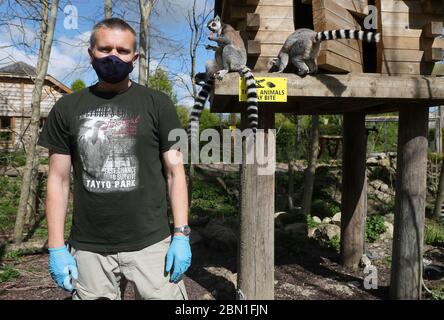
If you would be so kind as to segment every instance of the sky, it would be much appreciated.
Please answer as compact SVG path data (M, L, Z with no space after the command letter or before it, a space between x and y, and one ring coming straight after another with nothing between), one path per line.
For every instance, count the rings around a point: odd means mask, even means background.
M90 65L87 51L90 31L94 24L104 18L104 1L78 0L61 0L58 13L53 45L49 62L48 73L69 87L75 79L81 79L89 86L98 80L95 72ZM168 1L158 0L159 4L152 16L152 62L150 68L152 70L159 66L168 71L170 77L173 81L174 89L180 104L191 106L193 101L183 84L191 85L191 81L189 76L190 64L188 56L188 49L191 33L186 17L187 12L192 8L193 0L169 0L174 5L166 5ZM0 23L0 68L17 61L22 61L34 66L37 62L38 35L39 25L24 19L15 18L7 1L0 1L0 20L8 20L6 24ZM138 0L114 0L113 5L113 16L124 17L133 27L137 32L138 28ZM208 42L205 35L197 53L197 72L204 71L205 60L213 58L215 52L209 52L203 48ZM197 0L197 13L202 13L206 5L206 13L214 9L214 0ZM135 81L138 77L138 63L130 76ZM19 15L25 17L30 13L17 8ZM213 18L211 12L208 18Z

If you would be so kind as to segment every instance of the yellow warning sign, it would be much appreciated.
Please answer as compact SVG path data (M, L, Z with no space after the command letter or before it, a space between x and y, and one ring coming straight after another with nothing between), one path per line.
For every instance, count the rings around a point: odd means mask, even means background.
M258 98L258 102L287 102L287 78L256 77L255 76ZM240 78L239 83L239 101L247 101L246 88L246 83L244 78Z

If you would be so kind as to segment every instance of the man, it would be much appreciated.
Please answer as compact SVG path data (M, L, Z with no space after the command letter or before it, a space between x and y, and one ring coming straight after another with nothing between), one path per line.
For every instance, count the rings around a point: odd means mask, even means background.
M179 150L169 150L175 142L167 140L170 130L182 128L171 99L165 94L142 86L129 80L129 75L138 56L135 31L122 19L112 18L103 20L94 26L91 35L89 52L91 63L99 78L97 84L59 99L50 112L37 144L49 149L49 168L46 205L48 232L49 265L51 276L58 285L73 294L73 299L121 299L119 284L123 278L135 284L136 298L147 299L188 299L182 276L191 264L191 253L189 240L187 188L183 164L172 160L183 159ZM71 232L66 245L64 239L64 228L69 192L71 164L73 165L73 220ZM166 187L169 194L175 228L172 240L167 213Z

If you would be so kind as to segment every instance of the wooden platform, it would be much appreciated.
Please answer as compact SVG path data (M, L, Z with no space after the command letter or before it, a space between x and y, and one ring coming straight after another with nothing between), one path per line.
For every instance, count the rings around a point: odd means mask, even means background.
M370 113L379 113L397 111L407 104L418 104L426 106L444 105L444 78L429 76L392 76L381 74L357 73L351 73L343 75L335 74L327 74L312 76L307 76L303 78L293 74L265 73L255 73L256 77L286 77L288 81L288 103L259 103L259 107L272 109L280 113L315 114L338 114L360 110ZM223 81L216 81L215 89L211 103L210 111L216 113L238 113L246 102L239 102L238 91L239 74L231 73L226 75Z

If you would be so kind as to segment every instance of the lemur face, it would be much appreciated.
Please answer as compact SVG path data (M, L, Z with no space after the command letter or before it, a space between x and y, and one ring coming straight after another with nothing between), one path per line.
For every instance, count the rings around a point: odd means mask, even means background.
M211 31L215 33L219 33L219 29L220 30L222 26L221 25L220 17L218 15L208 23L207 26L210 30Z

